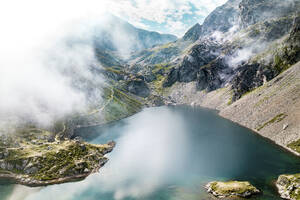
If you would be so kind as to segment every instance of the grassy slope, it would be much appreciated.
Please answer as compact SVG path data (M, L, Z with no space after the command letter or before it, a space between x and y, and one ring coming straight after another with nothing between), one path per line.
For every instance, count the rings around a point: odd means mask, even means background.
M108 160L103 156L112 150L113 146L111 144L99 145L94 145L83 142L71 140L59 140L54 133L30 127L26 127L14 134L4 135L0 136L1 146L0 150L1 158L0 160L1 170L0 176L7 174L15 178L16 182L32 185L45 183L46 181L57 180L61 178L70 178L76 176L84 177L100 168L102 162L103 164Z

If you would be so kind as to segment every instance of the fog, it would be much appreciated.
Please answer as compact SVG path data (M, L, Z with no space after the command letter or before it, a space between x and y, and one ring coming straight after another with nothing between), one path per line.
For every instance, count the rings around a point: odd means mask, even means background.
M121 199L128 196L137 197L149 194L162 185L167 183L175 172L182 169L184 161L185 149L186 142L185 133L185 128L182 119L178 116L172 116L172 113L166 110L161 110L158 118L156 110L141 113L126 129L123 136L118 140L118 144L113 155L114 161L109 162L107 166L101 172L105 189L115 191L114 194L115 199Z
M218 116L210 111L197 108L183 107L161 107L147 109L136 115L118 122L106 130L100 128L98 132L99 137L91 141L98 144L114 139L117 145L113 151L107 156L111 159L98 173L91 175L83 181L37 188L31 188L23 186L15 186L13 190L6 190L0 187L0 193L10 196L5 200L16 200L20 199L31 200L78 200L87 199L116 200L141 199L145 200L162 199L166 200L173 199L188 199L195 200L200 198L207 199L206 192L203 187L207 183L214 180L246 180L258 187L264 186L267 195L273 194L274 190L271 183L269 189L265 188L266 180L276 179L279 173L287 173L298 170L299 160L292 160L296 158L269 142L259 137L248 130ZM282 169L288 169L283 172Z
M244 62L248 61L250 58L254 56L268 48L271 43L271 42L269 43L260 41L256 42L253 39L249 38L248 37L248 41L251 41L252 39L252 42L250 42L250 45L242 47L242 48L235 51L233 55L226 57L227 64L231 67L233 68L237 68L238 66Z
M187 154L187 137L185 132L186 128L182 116L177 115L166 108L160 108L159 112L155 109L150 110L137 114L126 126L121 133L121 137L117 139L117 145L114 150L109 156L111 158L107 164L101 169L99 174L92 175L82 182L48 187L40 192L35 194L36 191L32 191L33 194L29 196L26 200L50 199L65 200L77 198L81 196L85 198L90 196L84 192L88 190L106 193L111 193L116 200L128 197L138 198L145 197L160 188L177 178L186 170L185 165ZM23 186L23 191L31 190ZM111 130L110 133L102 133L112 135ZM16 189L16 193L21 191ZM104 200L106 195L103 195Z
M1 34L0 41L1 44L0 49L1 56L0 61L0 116L2 123L5 123L5 119L18 123L28 122L37 123L43 126L51 124L54 120L72 112L81 111L85 106L86 100L84 94L72 85L72 77L62 73L70 69L80 69L80 74L86 74L85 77L89 73L86 67L94 62L94 57L92 48L88 43L82 44L76 44L76 48L69 48L65 41L70 36L86 41L90 40L89 35L85 35L86 27L79 25L83 22L79 20L84 14L79 6L75 3L73 8L66 12L66 9L72 1L60 2L56 1L44 2L34 0L24 1L13 1L5 2L0 9Z
M72 113L85 112L88 106L93 102L101 103L101 90L106 80L99 74L94 74L89 70L93 67L100 68L101 66L97 61L94 54L94 39L100 30L111 31L115 33L112 39L119 44L117 50L123 55L127 55L130 48L129 40L124 37L122 28L111 30L106 25L111 19L111 15L107 13L105 2L92 0L88 2L67 0L62 2L57 0L44 2L36 0L21 1L13 0L2 4L0 10L1 38L0 36L0 97L0 130L4 128L15 127L22 124L31 123L43 127L50 126L54 121L59 120Z

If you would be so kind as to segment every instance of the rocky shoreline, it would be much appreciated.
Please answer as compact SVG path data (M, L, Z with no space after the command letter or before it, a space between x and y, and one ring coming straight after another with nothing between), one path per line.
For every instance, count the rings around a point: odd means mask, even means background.
M71 182L75 182L83 180L92 174L97 173L99 172L100 168L104 166L108 160L108 159L103 160L105 161L100 162L98 167L94 168L92 171L88 172L84 172L80 174L58 178L50 180L38 180L27 175L25 175L9 172L6 173L0 172L0 179L4 180L8 180L12 183L19 184L31 187L38 187L52 185L66 183ZM112 149L111 150L106 153L111 153Z
M104 156L111 152L116 144L114 141L101 145L90 144L76 138L74 139L67 139L61 140L56 137L53 138L53 133L33 128L28 129L23 129L19 136L18 133L11 135L4 135L0 136L0 142L1 146L0 151L0 179L8 180L14 183L20 184L33 187L64 183L82 180L91 174L98 172L101 167L109 160Z
M12 183L19 184L31 187L38 187L52 185L66 183L70 182L74 182L83 180L91 174L94 173L98 172L96 170L95 172L82 174L72 176L68 177L60 178L47 181L44 181L34 180L30 178L27 178L21 175L15 174L0 174L0 179L4 180L8 180Z
M198 106L218 111L219 116L223 117L250 129L256 133L272 141L295 155L300 156L300 147L298 150L300 135L299 133L300 127L299 121L300 117L300 112L299 108L300 104L299 98L300 94L300 86L298 80L300 80L300 63L297 63L274 79L246 95L237 101L229 104L232 94L230 86L209 92L202 91L198 91L195 82L187 83L177 83L173 85L171 89L170 98L178 104ZM285 85L289 85L289 87L282 87Z
M259 190L248 182L233 181L223 182L214 181L207 184L205 187L206 188L208 193L210 193L216 197L218 198L237 197L247 198L260 193L261 191Z
M280 175L277 181L276 182L276 186L281 197L281 198L289 200L296 200L300 199L300 174L295 174L293 175Z

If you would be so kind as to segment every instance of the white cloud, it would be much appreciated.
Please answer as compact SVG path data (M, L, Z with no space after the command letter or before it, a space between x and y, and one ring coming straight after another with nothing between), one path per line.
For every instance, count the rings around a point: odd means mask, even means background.
M181 117L172 111L165 108L159 110L160 118L157 117L157 108L152 108L138 114L120 131L117 125L118 132L122 132L121 137L117 139L117 145L114 150L109 156L110 160L104 167L100 169L100 173L88 177L85 181L81 182L46 187L28 196L25 200L38 200L42 199L46 200L51 199L61 200L82 199L83 195L87 199L92 197L86 195L91 190L95 197L102 196L107 199L117 200L130 199L148 199L147 196L180 177L187 170L185 165L189 158L188 143L189 139L185 133L186 128ZM12 197L18 196L17 192L25 193L19 190L13 190ZM113 193L114 198L105 195ZM102 133L111 135L111 131Z
M93 50L89 42L89 36L86 31L90 24L80 22L90 16L93 20L96 13L96 9L90 9L83 2L67 0L62 2L57 0L47 1L32 0L22 1L12 0L1 3L0 12L1 35L0 40L0 97L0 117L1 123L6 123L2 121L16 122L31 121L44 126L51 124L54 120L58 119L74 111L80 111L84 108L86 103L85 94L74 87L74 80L69 76L67 76L63 73L72 69L85 78L94 78L85 67L94 62ZM86 41L84 44L77 44L71 48L66 43L62 43L63 39L71 35L75 38ZM104 13L99 6L97 13Z
M93 51L89 43L90 38L89 27L95 24L105 24L104 16L108 11L140 27L152 29L152 25L143 22L147 20L161 24L160 32L171 33L182 35L190 25L184 22L184 15L189 14L196 17L195 11L200 10L206 14L226 0L162 0L158 1L150 0L66 0L51 0L46 1L32 0L21 1L17 0L1 1L0 14L0 25L1 29L0 46L0 117L7 117L7 114L19 112L23 118L34 114L34 121L44 122L61 116L72 111L81 109L85 103L84 94L74 89L72 80L60 72L77 69L77 73L87 78L95 78L83 69L94 61ZM61 40L75 33L80 40L84 40L86 44L79 44L75 48L60 44ZM51 51L53 60L49 62L50 53ZM116 31L116 34L121 36L120 32Z
M135 25L139 25L143 20L147 20L162 24L167 23L162 32L167 33L172 33L180 36L184 34L184 33L190 25L183 22L183 16L186 14L195 15L199 20L194 22L202 22L203 18L207 16L210 12L218 6L223 4L228 0L162 0L158 1L150 0L121 0L107 0L108 10L114 14L118 16L122 17L126 19L130 22ZM175 26L174 30L172 25L176 25ZM180 28L178 27L181 22Z

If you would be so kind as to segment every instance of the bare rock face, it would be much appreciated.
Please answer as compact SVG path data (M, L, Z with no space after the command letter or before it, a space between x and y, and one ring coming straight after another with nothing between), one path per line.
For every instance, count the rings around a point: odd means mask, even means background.
M241 98L243 94L253 89L262 85L263 85L264 81L264 80L268 81L275 77L275 73L273 69L268 68L256 63L257 64L246 64L241 67L238 71L236 75L231 82L232 82L232 87L234 95L232 100L235 101Z
M198 23L195 25L187 31L183 38L183 40L188 40L195 41L199 39L202 33L202 26Z
M220 182L214 181L216 182L211 182L206 185L207 192L208 192L219 198L234 197L242 197L244 198L249 197L256 194L258 194L261 192L259 190L248 182L231 181L225 182Z
M288 0L284 1L280 0L244 0L239 4L241 23L244 28L250 25L256 24L256 23L274 18L278 18L281 17L286 16L299 10L300 1L296 0Z
M212 62L220 55L220 46L216 43L209 40L204 40L199 44L195 45L190 51L188 55L185 56L180 64L175 68L171 69L167 75L162 87L168 87L172 86L176 82L181 82L188 83L193 81L197 81L199 86L199 90L206 89L209 91L221 87L221 80L219 76L219 72L223 67L221 62L217 64Z
M300 174L295 174L293 175L280 175L276 183L277 188L280 195L282 199L296 200L300 199Z
M135 95L146 98L147 97L150 95L150 90L146 83L144 82L146 81L140 80L132 80L127 83L127 88L129 92Z
M239 18L239 10L238 6L241 1L242 0L229 0L228 2L221 6L216 8L213 12L209 14L207 18L205 20L202 26L202 34L204 35L208 35L216 31L224 33L230 30L233 26L238 24Z

